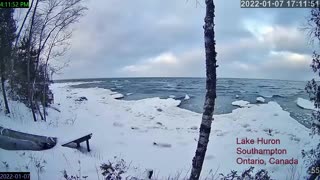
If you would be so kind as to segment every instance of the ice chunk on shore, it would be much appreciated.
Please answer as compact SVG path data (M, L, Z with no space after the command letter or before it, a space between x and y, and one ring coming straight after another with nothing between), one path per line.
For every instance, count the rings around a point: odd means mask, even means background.
M124 95L120 93L115 93L110 95L115 99L120 99L124 98Z
M240 101L236 101L232 102L233 107L234 106L243 107L251 107L249 106L250 102L242 100L238 100Z
M265 101L266 100L262 97L258 97L257 96L256 101L260 103L264 103Z
M187 94L186 94L184 99L187 100L191 99L189 98L191 97Z
M173 95L169 95L169 98L174 98L177 97Z
M314 104L312 101L304 99L299 97L297 100L297 104L300 108L305 109L313 110L315 109Z

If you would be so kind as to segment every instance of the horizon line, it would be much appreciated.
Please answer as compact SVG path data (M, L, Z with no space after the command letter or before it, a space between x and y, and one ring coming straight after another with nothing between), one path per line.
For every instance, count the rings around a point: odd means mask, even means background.
M150 79L155 78L199 78L204 79L207 77L199 77L193 76L195 77L189 76L171 76L173 77L165 76L164 77L158 76L151 76L145 77L141 76L143 77L95 77L79 78L75 78L57 79L53 79L53 81L62 81L79 80L85 80L102 79L129 79L150 78ZM217 79L243 79L260 80L270 80L287 81L293 81L306 82L310 80L297 80L285 79L281 79L263 78L249 78L227 77L217 77Z

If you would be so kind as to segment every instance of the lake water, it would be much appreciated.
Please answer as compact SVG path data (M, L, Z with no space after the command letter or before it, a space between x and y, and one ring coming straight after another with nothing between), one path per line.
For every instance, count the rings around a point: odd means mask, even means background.
M299 81L273 80L249 79L219 78L217 84L217 96L215 110L215 114L219 114L230 113L233 109L238 108L231 105L232 102L238 100L245 100L251 103L256 103L256 98L260 96L264 97L267 101L276 101L284 110L289 112L292 117L308 127L310 127L311 117L311 111L299 108L296 104L297 97L308 99L308 95L304 89L307 82ZM95 87L109 89L120 93L124 95L124 100L136 100L155 97L166 98L171 97L182 101L180 107L186 109L196 112L201 113L203 108L205 92L205 78L107 78L105 79L86 79L68 80L58 81L61 82L76 82L80 81L89 82L93 82L88 84L83 84L72 86L76 88L90 88ZM190 98L185 99L187 94Z

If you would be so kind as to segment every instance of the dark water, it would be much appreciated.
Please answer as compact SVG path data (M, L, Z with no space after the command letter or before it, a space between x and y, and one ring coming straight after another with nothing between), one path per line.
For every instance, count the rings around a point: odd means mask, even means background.
M291 116L306 126L310 126L311 111L302 109L297 106L295 101L299 96L308 100L308 96L304 89L306 82L300 81L271 80L251 79L242 79L222 78L217 81L217 97L215 110L215 114L219 114L230 113L235 107L230 104L235 100L245 100L256 104L256 97L263 96L267 101L276 101L285 110L289 112ZM124 100L135 100L154 97L167 98L173 95L177 99L182 100L180 107L197 112L202 112L205 92L205 78L111 78L109 79L90 79L64 80L63 82L69 82L84 81L88 82L93 81L103 81L101 82L95 82L88 84L84 84L73 86L77 88L89 88L96 87L110 89L125 95ZM188 101L184 99L186 94L191 97ZM238 95L238 99L236 97Z

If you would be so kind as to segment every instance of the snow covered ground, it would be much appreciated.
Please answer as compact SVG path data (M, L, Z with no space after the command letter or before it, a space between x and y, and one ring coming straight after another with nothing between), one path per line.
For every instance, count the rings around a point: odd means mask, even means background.
M173 176L177 173L183 173L182 177L189 173L196 146L201 118L201 114L179 108L180 100L153 98L134 101L117 100L120 96L115 96L113 91L98 88L80 89L74 89L69 87L72 83L58 83L51 86L55 96L55 102L53 106L62 112L52 109L48 110L49 114L47 122L40 122L34 123L30 112L24 105L14 102L10 102L13 113L9 119L0 111L0 126L25 132L48 136L54 136L58 138L57 146L52 149L44 151L8 151L0 149L0 171L31 171L32 179L36 179L39 175L40 179L62 179L62 171L66 170L69 174L86 176L90 179L102 179L99 167L102 163L121 158L131 165L127 175L141 176L146 169L154 169L157 180L169 176ZM309 134L309 130L290 117L289 113L285 111L275 102L254 105L246 103L244 108L237 109L229 114L215 115L212 125L212 131L202 174L206 176L210 171L227 174L232 170L244 170L253 165L257 169L264 168L268 170L274 179L286 179L293 171L300 174L299 179L305 174L305 167L301 155L301 149L311 146ZM79 137L88 133L94 133L90 142L91 152L86 152L84 143L81 151L60 146L65 142L74 137ZM268 149L275 148L287 150L287 154L279 155L249 155L237 154L237 148L259 148ZM282 143L273 145L261 144L237 144L237 139L247 138L254 139L260 138L279 139ZM271 157L278 159L287 159L296 158L299 163L295 165L270 164L268 161ZM238 158L264 159L266 164L258 165L237 163ZM81 97L86 97L87 101L74 101ZM242 106L242 103L234 103L234 105Z

